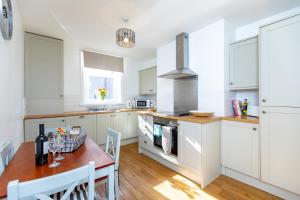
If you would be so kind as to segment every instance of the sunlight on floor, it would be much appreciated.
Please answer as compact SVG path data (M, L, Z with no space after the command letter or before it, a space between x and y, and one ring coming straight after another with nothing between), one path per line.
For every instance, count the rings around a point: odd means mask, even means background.
M208 194L201 190L200 186L194 183L188 179L184 177L179 175L176 175L171 178L174 180L166 180L153 188L165 197L169 199L176 200L189 200L193 199L202 200L217 200L217 199Z

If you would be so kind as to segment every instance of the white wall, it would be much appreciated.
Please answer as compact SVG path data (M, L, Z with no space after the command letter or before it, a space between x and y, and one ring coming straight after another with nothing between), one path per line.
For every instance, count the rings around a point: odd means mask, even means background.
M200 30L190 33L189 52L190 53L189 60L191 69L198 73L198 108L204 110L209 110L215 112L216 115L225 115L225 107L224 105L227 100L225 83L227 79L225 81L225 74L228 70L228 59L224 57L229 53L225 50L228 46L229 41L227 38L227 30L225 20L222 19ZM176 43L174 41L170 43L158 48L157 51L158 75L175 69L176 63ZM158 110L173 112L174 102L173 98L174 94L173 87L173 80L164 79L158 78L158 93L157 100Z
M130 58L124 58L124 72L123 77L122 92L122 96L123 102L130 99L130 100L138 96L139 94L139 71L148 68L155 66L156 66L156 58L154 58L147 60L138 60Z
M17 148L23 140L23 125L24 105L23 101L24 93L24 38L23 25L16 1L12 0L12 4L14 13L13 17L14 23L14 27L12 40L8 41L3 40L1 33L0 34L0 93L2 94L0 100L0 144L5 141L9 140L13 141L15 147Z
M173 112L174 110L174 81L169 79L159 78L157 80L157 109L158 111L167 112ZM157 72L158 76L162 74L166 73L176 68L176 42L174 41L172 42L167 44L157 49Z
M215 112L216 115L224 115L225 89L224 79L225 77L225 68L224 64L225 60L225 56L224 52L225 48L225 42L224 38L225 32L225 27L224 20L220 20L198 31L192 32L190 35L190 64L191 68L198 73L198 110L206 110Z
M262 19L256 22L243 26L236 29L235 38L237 40L239 40L254 36L259 34L259 27L260 27L267 24L293 16L297 14L300 14L300 7L297 7L290 10L271 16L267 18Z
M86 110L86 108L80 105L82 103L81 98L82 76L82 70L81 63L80 52L82 48L77 45L65 43L64 46L64 111L75 111ZM124 58L124 71L122 85L122 102L125 103L127 99L132 99L139 95L139 80L138 71L149 67L156 66L156 57L148 60L139 60L128 58Z

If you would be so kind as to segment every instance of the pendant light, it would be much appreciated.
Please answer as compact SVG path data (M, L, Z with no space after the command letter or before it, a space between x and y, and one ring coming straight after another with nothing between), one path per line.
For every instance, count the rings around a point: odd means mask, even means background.
M135 32L133 30L126 28L121 28L116 31L116 44L121 47L126 48L133 48L131 47L135 46ZM123 17L123 21L126 23L128 22L128 18L127 17Z

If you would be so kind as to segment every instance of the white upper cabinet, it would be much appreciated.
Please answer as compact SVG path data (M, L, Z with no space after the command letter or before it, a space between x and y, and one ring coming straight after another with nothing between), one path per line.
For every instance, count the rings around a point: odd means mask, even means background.
M287 106L292 107L300 107L300 77L299 79L300 71L300 58L299 54L300 50L300 15L283 20L261 28L261 39L260 43L261 49L261 93L260 97L262 106L270 106L283 107Z
M261 177L263 181L282 188L300 195L300 122L300 108L282 108L266 107L262 109L264 113L260 116L261 128Z
M254 37L249 39L234 43L230 45L230 83L229 87L233 90L238 89L254 89L258 88L258 76L259 78L258 71L258 37Z
M80 126L82 130L86 131L87 135L94 141L96 142L97 138L96 137L96 125L97 127L96 120L96 115L82 115L84 116L67 117L65 118L66 124L66 126Z
M221 148L222 156L222 165L226 167L256 178L259 178L259 149L258 126L257 124L243 123L239 122L223 121L222 124L221 142L222 150Z
M146 69L139 72L139 93L142 95L152 94L156 94L157 90L157 67L152 67L147 69Z
M29 33L25 33L25 88L26 106L27 114L36 114L59 113L63 112L63 85L64 87L63 78L63 41L61 40L51 38Z

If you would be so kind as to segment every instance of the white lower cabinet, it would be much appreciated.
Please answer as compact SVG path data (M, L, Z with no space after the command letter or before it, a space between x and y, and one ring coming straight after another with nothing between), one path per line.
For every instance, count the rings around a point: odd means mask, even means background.
M221 138L222 166L235 170L239 172L259 179L259 134L258 125L254 124L238 122L227 121L223 121L222 124Z
M180 164L184 167L197 173L201 171L201 165L202 151L201 147L202 143L201 134L202 129L201 124L200 124L181 122L178 130L179 130L180 141L179 144L179 158Z
M132 138L136 138L138 135L137 114L133 112L120 112L118 113L102 114L98 114L97 117L97 144L100 145L105 144L106 141L107 129L110 128L116 131L121 133L121 140L131 139Z
M77 116L58 118L51 118L35 119L25 120L25 141L33 141L38 136L39 132L39 124L44 124L46 128L52 128L72 126L79 126L86 131L89 137L93 140L99 145L105 144L106 141L107 129L110 128L119 132L122 134L121 139L124 140L132 138L136 138L138 135L137 114L133 112L119 112L114 113L93 115L87 115Z
M128 112L127 115L127 133L128 131L127 135L128 139L133 138L139 137L138 136L138 114L133 112Z
M39 124L44 124L45 129L46 128L50 128L65 127L65 119L63 118L48 118L44 119L35 119L25 120L24 124L25 126L25 135L24 133L25 142L30 141L34 141L38 135L39 133Z
M300 195L300 108L270 108L262 107L262 113L260 118L261 126L261 175L262 181L295 193Z
M98 114L97 117L97 143L98 145L102 145L106 143L107 130L108 128L112 128L112 114Z
M214 180L221 174L220 147L220 123L218 122L205 123L205 124L187 122L183 121L178 121L179 127L178 126L179 142L179 153L178 158L180 167L184 168L190 172L186 174L183 174L201 184L202 189Z
M111 128L116 131L120 133L121 133L121 140L127 139L128 137L127 114L128 113L122 112L118 113L116 113L112 114L112 120L111 124L112 126Z
M87 135L94 141L96 141L96 129L97 125L96 120L96 115L84 115L80 116L68 117L65 118L65 122L67 127L70 126L80 126L85 132L86 130Z
M153 146L153 118L152 116L142 115L138 115L138 127L139 141L139 145L144 148L150 151L152 151L154 147Z

